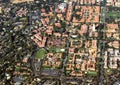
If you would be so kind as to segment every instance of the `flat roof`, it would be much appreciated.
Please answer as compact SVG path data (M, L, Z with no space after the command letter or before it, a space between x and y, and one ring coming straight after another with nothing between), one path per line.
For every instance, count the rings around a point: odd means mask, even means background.
M11 3L15 4L25 2L31 2L35 0L11 0Z

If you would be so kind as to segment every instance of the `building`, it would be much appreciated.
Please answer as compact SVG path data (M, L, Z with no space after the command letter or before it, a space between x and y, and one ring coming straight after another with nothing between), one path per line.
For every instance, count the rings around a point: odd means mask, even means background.
M21 9L17 11L16 16L22 17L24 15L25 17L27 13L27 9L25 9L21 8Z
M106 0L107 2L107 6L112 6L110 5L114 6L114 0Z
M45 47L46 42L47 38L48 37L44 37L40 35L42 34L38 33L34 35L33 41L40 47Z
M120 7L120 0L107 0L107 6L113 6Z
M81 6L81 9L75 12L77 13L73 16L73 20L74 24L76 22L99 22L100 18L100 6ZM76 5L76 10L79 9L79 7L78 9Z
M108 68L108 67L112 69L117 69L118 67L117 60L120 60L119 54L120 54L119 50L117 49L108 48L106 52L105 50L104 61L104 68ZM108 61L108 59L109 59L109 60Z
M73 9L72 2L69 2L68 8L66 16L66 20L69 21L70 21L72 17L72 13Z
M96 2L96 0L79 0L77 1L81 4L95 4Z
M35 0L11 0L11 3L15 4L19 3L28 2L33 2Z
M116 7L120 7L120 0L115 0L115 5Z
M2 13L2 7L0 7L0 13Z

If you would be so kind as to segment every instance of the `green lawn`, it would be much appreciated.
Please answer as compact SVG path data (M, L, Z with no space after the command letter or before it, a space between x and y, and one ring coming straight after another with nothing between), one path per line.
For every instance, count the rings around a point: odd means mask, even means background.
M52 66L43 66L43 68L48 69L52 68L50 67Z
M41 59L45 57L46 51L44 48L42 48L38 50L35 57L37 59Z
M63 48L58 48L53 47L49 48L49 51L52 52L57 53L61 52L65 52L65 49Z
M24 18L19 18L19 21L27 21L27 17L22 17Z
M66 71L66 74L70 74L72 72L70 71Z
M20 71L21 67L20 66L16 66L16 69L15 67L16 71Z
M108 12L106 15L109 17L117 18L120 17L120 12Z
M97 76L97 72L95 71L88 71L85 73L89 76Z

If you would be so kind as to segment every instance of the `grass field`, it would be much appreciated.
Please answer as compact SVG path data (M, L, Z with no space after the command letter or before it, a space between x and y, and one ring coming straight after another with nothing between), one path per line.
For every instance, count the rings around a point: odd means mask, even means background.
M45 57L46 51L44 48L42 48L38 50L35 57L37 59L41 59Z
M106 13L107 18L108 17L119 18L120 18L120 12L110 12Z

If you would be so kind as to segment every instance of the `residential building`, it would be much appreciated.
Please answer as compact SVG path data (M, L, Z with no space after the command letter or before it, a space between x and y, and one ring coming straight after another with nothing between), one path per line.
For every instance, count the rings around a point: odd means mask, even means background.
M10 1L14 4L25 2L33 2L35 0L12 0Z
M76 15L80 17L78 20L78 17L74 16L73 17L73 22L99 22L100 18L100 6L81 6L81 10L76 12Z
M120 0L115 0L114 3L115 1L115 6L118 7L120 7Z
M66 16L66 20L70 21L72 17L72 13L73 9L72 2L69 2L68 7L67 13Z
M2 13L2 7L0 7L0 13Z

